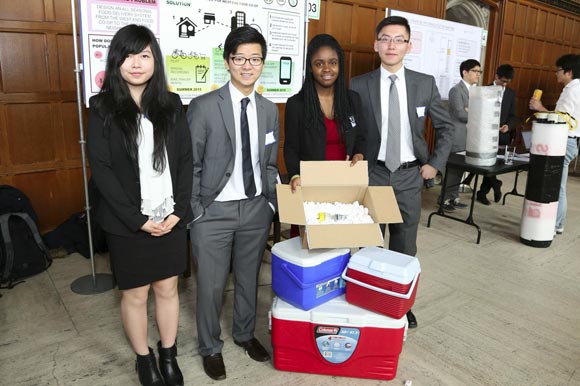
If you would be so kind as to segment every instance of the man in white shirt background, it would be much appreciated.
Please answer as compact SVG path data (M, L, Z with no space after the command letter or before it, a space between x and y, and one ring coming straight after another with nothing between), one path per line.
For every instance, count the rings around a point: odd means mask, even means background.
M569 131L560 188L559 199L555 232L559 235L563 233L566 220L567 201L566 194L566 186L569 166L570 162L578 156L578 142L580 135L580 128L578 124L580 120L580 55L574 54L567 54L560 57L556 62L557 69L555 73L558 83L564 84L564 88L556 104L555 111L566 112L576 119L576 125L574 129ZM529 102L530 109L540 111L548 111L538 99L531 98Z

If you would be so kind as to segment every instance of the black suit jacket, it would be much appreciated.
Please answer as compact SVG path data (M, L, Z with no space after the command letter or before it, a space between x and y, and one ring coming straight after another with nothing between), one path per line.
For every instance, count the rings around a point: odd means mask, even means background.
M500 120L500 127L507 123L509 128L508 132L499 134L499 145L505 145L509 144L515 135L515 128L517 123L516 108L516 100L515 93L511 88L505 87L501 105ZM493 83L489 85L495 85Z
M87 138L87 146L92 178L98 189L100 195L99 204L96 210L96 219L103 229L110 233L123 236L132 236L137 234L148 219L141 211L141 194L138 162L131 159L125 147L123 134L120 128L113 123L106 127L103 117L95 110L95 103L98 98L108 98L107 92L92 97L90 101ZM182 227L193 219L190 205L193 171L191 144L187 123L180 97L172 93L172 101L178 113L175 125L170 129L166 149L171 176L175 204L173 214L180 218L180 222L175 226Z
M285 110L285 118L284 157L289 177L300 174L300 161L316 161L325 160L326 156L326 127L322 122L316 127L307 127L305 121L305 113L304 98L301 92L288 99ZM348 90L348 97L354 110L354 122L352 128L346 132L344 140L346 152L349 156L359 153L364 154L366 150L366 139L365 141L366 130L362 115L362 109L360 96L352 90Z

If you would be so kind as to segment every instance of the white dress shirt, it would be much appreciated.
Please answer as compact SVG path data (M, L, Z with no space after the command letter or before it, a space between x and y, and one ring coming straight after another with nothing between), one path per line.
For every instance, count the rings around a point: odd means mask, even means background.
M573 116L577 121L577 125L574 131L569 131L568 135L572 137L580 137L580 79L572 79L564 88L557 102L555 110L558 111L566 112Z
M254 92L247 96L244 95L229 82L229 89L232 101L235 126L235 144L234 167L231 176L221 192L215 199L217 201L230 201L246 199L243 178L242 144L241 137L241 100L246 97L250 99L246 109L249 127L251 150L251 157L253 168L256 191L256 197L262 194L262 186L261 171L259 159L258 123L255 96Z

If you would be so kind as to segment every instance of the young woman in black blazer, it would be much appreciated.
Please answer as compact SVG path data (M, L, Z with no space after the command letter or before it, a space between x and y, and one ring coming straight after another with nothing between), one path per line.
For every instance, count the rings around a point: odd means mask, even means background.
M105 231L114 275L121 293L121 313L124 327L133 349L137 353L136 366L141 385L183 385L183 377L176 360L176 340L179 312L179 302L177 288L178 275L186 269L187 241L186 225L192 218L190 203L193 173L190 135L180 98L168 91L163 66L163 59L157 40L150 30L143 26L129 25L120 29L112 39L108 54L105 76L101 92L90 99L87 145L92 177L101 196L96 212L96 219ZM160 336L158 344L159 368L147 337L147 300L150 287L154 290L156 308L156 319Z
M365 131L363 123L361 101L357 93L347 89L344 71L344 53L338 41L330 35L322 34L312 37L307 50L305 79L301 91L287 100L285 111L285 129L284 156L293 191L300 183L300 161L321 160L350 160L353 164L362 159L365 151Z

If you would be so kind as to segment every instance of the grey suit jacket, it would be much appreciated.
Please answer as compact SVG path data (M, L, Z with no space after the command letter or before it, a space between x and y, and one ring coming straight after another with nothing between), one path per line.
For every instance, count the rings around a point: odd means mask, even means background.
M405 77L407 96L407 107L412 136L413 147L415 156L422 164L428 164L441 171L445 165L450 151L453 132L453 126L446 109L442 106L440 96L434 78L429 75L405 69ZM350 84L350 88L359 93L361 97L364 112L362 116L366 119L365 123L368 130L367 135L367 152L364 158L368 160L369 173L376 164L381 141L381 127L380 68L366 74L353 78ZM429 154L428 147L424 136L426 115L431 117L436 136L436 145L433 153Z
M187 118L191 134L193 166L193 185L191 203L195 220L202 215L206 207L213 202L225 186L233 172L236 139L233 107L229 90L229 82L221 88L198 97L191 101L187 113ZM278 172L277 164L279 132L279 117L278 110L275 104L256 93L255 96L258 120L259 146L259 158L261 167L262 193L273 206L277 209L277 203L275 186L277 182ZM270 138L274 137L275 141L266 144L266 134Z
M464 82L460 80L456 85L451 88L449 92L449 100L448 107L450 116L454 125L455 129L451 151L454 152L464 151L466 148L466 135L467 129L466 125L468 120L468 113L465 109L469 104L469 91Z

